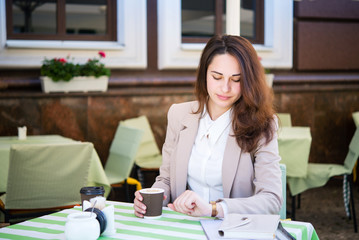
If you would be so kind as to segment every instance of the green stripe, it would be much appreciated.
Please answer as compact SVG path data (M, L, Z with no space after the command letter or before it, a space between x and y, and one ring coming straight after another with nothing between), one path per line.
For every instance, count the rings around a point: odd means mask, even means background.
M188 224L197 225L201 225L199 221L197 220L180 219L176 219L172 218L160 217L162 218L158 219L159 221L174 222Z
M166 210L164 208L162 212L168 214L172 214L177 215L188 216L186 215L185 214L170 210ZM115 208L120 209L130 210L134 210L133 206L127 206L115 205Z
M33 231L45 233L54 234L59 234L64 233L64 231L51 229L42 227L27 226L18 224L14 225L10 225L8 228L20 230Z
M126 206L118 205L114 205L115 208L119 209L134 210L133 206Z
M183 232L202 235L204 234L203 230L197 230L181 228L180 227L164 226L155 224L151 224L134 221L114 220L117 222L127 225L139 227L143 227L153 229L157 229L170 231Z
M66 213L57 212L57 213L50 214L50 216L62 217L66 217L65 218L70 214Z
M178 215L179 215L183 216L188 217L188 215L174 211L173 210L169 210L163 209L162 212L167 214ZM115 208L119 209L134 210L133 206L127 206L115 205ZM215 219L212 217L201 217L201 219ZM195 221L199 221L197 220L192 220ZM135 216L134 214L131 215ZM115 214L117 213L116 211Z
M163 211L163 213L172 214L179 215L188 216L186 215L185 214L170 210L163 209L162 213ZM115 208L120 209L130 210L134 210L133 206L126 206L118 205L114 205Z
M163 213L170 214L178 215L187 216L186 214L180 213L175 211L169 210L163 210Z
M319 237L316 232L314 228L313 231L312 235L311 240L319 240Z
M175 215L181 215L179 216L189 217L189 215L188 215L174 211L170 210L163 210L163 213ZM214 217L210 217L207 216L203 217L199 217L202 219L215 219ZM200 221L196 219L192 220L190 221Z
M26 236L14 235L15 234L1 233L0 231L0 236L1 238L5 238L13 240L38 240L39 238L30 237Z
M126 216L124 217L129 217L138 218L132 213L127 213L119 212L115 212L115 215Z
M292 228L301 230L302 234L302 240L308 240L308 239L307 227L304 225L302 225L290 224L282 222L283 227ZM287 230L288 232L288 229Z
M162 217L158 219L154 219L152 220L160 221L173 222L189 224L196 225L200 225L200 222L198 220L180 219L169 218L165 217ZM130 213L115 212L115 215L118 215L126 217L130 217L137 218L134 214Z
M165 209L161 212L168 214L179 215L187 217L190 216L182 213L181 213L171 210L165 210ZM199 217L202 219L216 219L213 217L203 216L205 217ZM197 221L199 220L195 220L193 221Z
M147 237L158 239L169 240L175 240L192 239L190 238L184 238L183 236L179 237L165 235L148 232L142 232L130 230L122 229L117 229L117 233L132 235L136 236Z
M51 224L55 224L63 226L65 226L66 222L66 221L51 220L49 219L40 218L36 218L34 219L28 220L32 222L42 223Z
M100 240L118 240L121 238L117 238L107 237L101 236L97 239Z

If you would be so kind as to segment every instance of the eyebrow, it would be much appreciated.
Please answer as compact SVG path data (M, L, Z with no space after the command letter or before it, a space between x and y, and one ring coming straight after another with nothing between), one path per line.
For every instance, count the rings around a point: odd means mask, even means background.
M210 71L213 73L219 74L220 75L224 75L222 73L215 71ZM233 76L239 76L242 74L240 73L236 74L231 75Z

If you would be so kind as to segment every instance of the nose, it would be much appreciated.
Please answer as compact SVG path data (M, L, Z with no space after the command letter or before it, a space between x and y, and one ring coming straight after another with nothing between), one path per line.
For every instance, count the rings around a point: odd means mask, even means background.
M230 90L230 83L229 79L225 79L222 84L222 91L225 92L229 92Z

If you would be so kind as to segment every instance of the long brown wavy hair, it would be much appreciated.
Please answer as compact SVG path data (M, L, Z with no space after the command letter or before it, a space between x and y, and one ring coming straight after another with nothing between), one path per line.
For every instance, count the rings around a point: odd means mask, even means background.
M240 66L241 71L240 84L242 96L234 104L232 108L233 114L232 125L235 137L238 144L244 152L252 152L258 147L260 139L264 136L267 144L272 139L274 131L273 118L275 112L273 108L273 93L266 83L264 70L259 60L256 52L251 43L243 37L230 35L214 35L207 43L202 53L197 71L197 78L195 88L195 93L200 106L195 113L203 113L204 107L208 100L207 83L207 70L214 57L219 54L229 54L236 58Z

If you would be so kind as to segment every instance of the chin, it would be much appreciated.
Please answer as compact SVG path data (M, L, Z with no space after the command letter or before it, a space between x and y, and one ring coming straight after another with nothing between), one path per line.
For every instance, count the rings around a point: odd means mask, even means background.
M223 109L227 109L231 108L233 104L231 103L219 103L221 104L217 104L217 106Z

